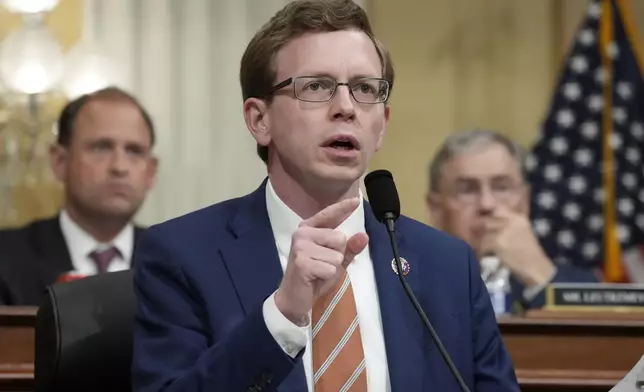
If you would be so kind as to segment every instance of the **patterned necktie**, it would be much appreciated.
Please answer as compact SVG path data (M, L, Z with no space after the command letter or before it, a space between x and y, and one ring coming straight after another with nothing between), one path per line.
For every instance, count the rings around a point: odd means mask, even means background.
M312 350L315 392L367 392L367 378L364 355L356 307L351 282L346 272L334 289L317 300L312 311Z
M98 274L103 274L108 272L108 268L110 263L115 257L120 256L120 252L117 248L112 246L112 247L105 249L101 251L96 250L90 253L90 257L96 264Z

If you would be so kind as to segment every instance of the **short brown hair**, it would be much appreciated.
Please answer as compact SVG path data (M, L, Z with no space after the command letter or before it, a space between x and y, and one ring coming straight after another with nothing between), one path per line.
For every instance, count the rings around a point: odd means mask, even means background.
M110 86L90 93L82 95L66 104L62 110L57 123L57 144L64 146L69 146L73 135L76 120L79 114L86 105L92 101L104 99L105 100L116 100L129 102L136 106L140 112L147 126L150 136L151 147L155 142L155 134L154 125L150 115L140 102L134 96L123 90L114 86Z
M266 95L275 82L276 72L274 60L279 50L290 41L306 33L329 32L344 30L358 30L364 32L373 42L381 62L383 78L389 81L391 91L394 80L394 70L390 55L382 43L376 39L365 11L352 0L296 0L289 3L279 11L257 32L248 45L241 60L240 79L242 94L244 101L250 98L261 98L270 102L271 97ZM268 147L257 144L257 153L264 162L268 163Z

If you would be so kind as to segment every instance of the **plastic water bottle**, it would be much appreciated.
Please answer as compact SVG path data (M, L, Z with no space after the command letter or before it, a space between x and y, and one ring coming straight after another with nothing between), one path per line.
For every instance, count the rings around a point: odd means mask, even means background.
M495 256L484 256L481 260L482 277L486 285L496 317L510 313L510 295L511 291L510 278L510 272L508 268L501 265L500 260Z

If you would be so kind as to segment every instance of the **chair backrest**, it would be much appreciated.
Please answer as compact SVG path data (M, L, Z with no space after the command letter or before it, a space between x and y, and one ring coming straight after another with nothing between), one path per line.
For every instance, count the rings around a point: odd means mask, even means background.
M44 300L37 313L35 338L35 392L76 390L95 391L131 391L131 380L130 371L132 351L132 338L135 310L132 270L93 276L66 283L52 285L47 290Z

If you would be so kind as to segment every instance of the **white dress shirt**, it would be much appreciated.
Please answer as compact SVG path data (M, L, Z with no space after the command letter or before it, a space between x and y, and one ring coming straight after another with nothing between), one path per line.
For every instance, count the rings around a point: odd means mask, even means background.
M97 266L90 256L92 252L106 249L112 246L117 248L120 254L111 261L108 267L109 272L119 271L129 269L133 250L134 240L134 229L132 224L126 225L120 233L116 236L112 242L108 244L99 242L76 223L64 209L59 216L60 226L69 251L74 272L83 275L95 275L97 272Z
M347 268L353 289L359 322L361 338L364 351L369 392L390 392L389 376L377 287L368 245ZM299 327L287 319L276 307L273 294L264 302L263 313L267 328L286 353L294 358L305 346L306 349L302 357L309 391L313 392L312 361L311 352L312 342L310 326ZM302 219L277 196L269 180L266 187L266 204L282 267L285 270L291 245L291 238ZM364 211L362 200L362 193L360 193L361 204L337 229L349 236L359 232L365 232Z
M488 277L499 274L510 276L511 272L507 266L502 265L500 259L495 256L484 256L480 262L482 279L486 282ZM546 283L533 286L525 286L522 294L523 298L526 302L530 302L546 288L555 277L557 270L556 267Z

